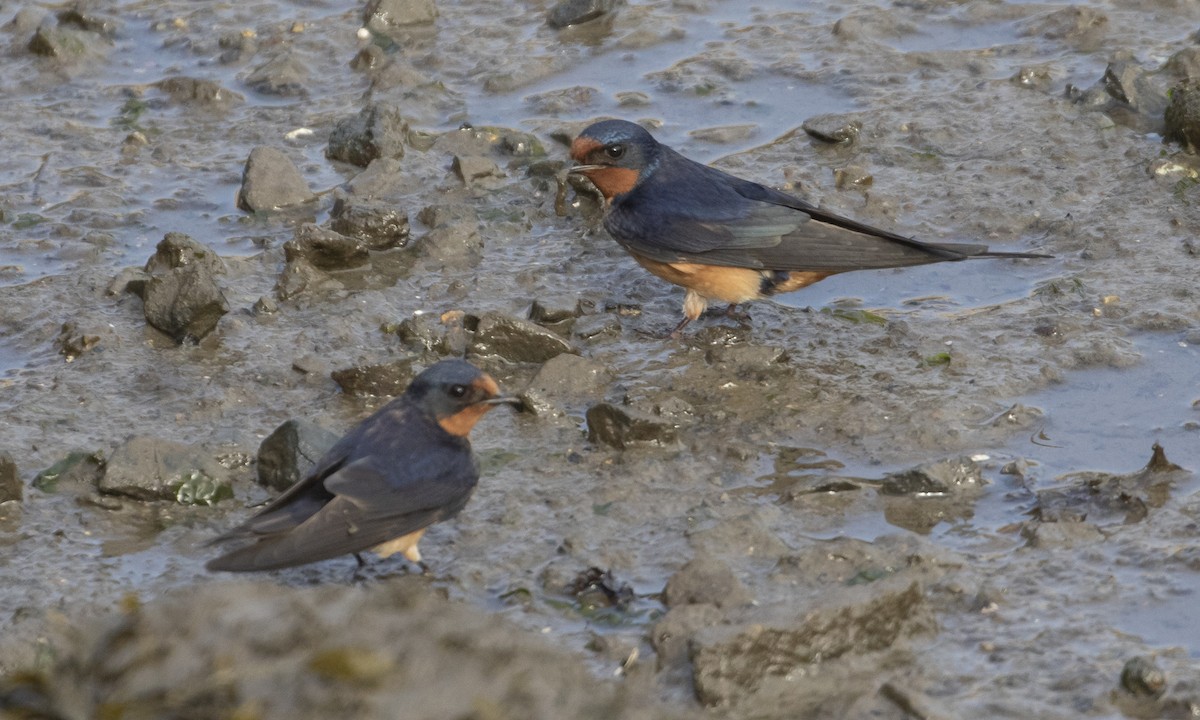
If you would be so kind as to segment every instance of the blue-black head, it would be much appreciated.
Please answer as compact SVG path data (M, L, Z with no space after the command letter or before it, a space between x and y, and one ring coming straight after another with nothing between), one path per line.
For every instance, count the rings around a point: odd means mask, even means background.
M403 395L446 429L456 435L465 435L479 418L494 405L502 403L520 404L516 398L501 395L498 385L492 377L464 360L452 359L438 362L422 372L413 380Z
M658 165L661 155L661 147L648 131L634 123L622 120L607 120L591 124L572 142L570 155L579 165L574 166L570 172L587 176L608 200L631 191L653 172Z

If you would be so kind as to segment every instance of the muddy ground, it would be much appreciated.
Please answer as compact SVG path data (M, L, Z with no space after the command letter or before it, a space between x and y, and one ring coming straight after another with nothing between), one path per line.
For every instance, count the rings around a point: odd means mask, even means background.
M96 7L3 4L5 63L0 121L0 408L16 481L2 483L0 706L14 715L66 717L618 717L1189 717L1200 711L1200 634L1196 620L1200 376L1196 160L1160 137L1168 88L1197 69L1200 10L1193 3L840 3L630 2L407 2L370 12L340 4L132 2ZM648 121L662 141L735 173L796 192L833 211L930 240L986 242L997 250L1049 252L1051 260L983 261L842 277L750 310L749 321L706 317L680 341L655 338L677 322L682 293L643 272L599 229L596 201L583 187L558 191L567 140L600 115ZM528 412L494 411L473 433L485 475L467 510L425 536L426 576L394 557L359 569L352 558L250 578L207 574L204 542L275 492L256 483L258 446L284 421L302 420L338 433L387 399L378 394L443 356L465 353L530 402ZM143 267L168 232L184 233L221 258L210 276L229 309L199 341L148 325ZM280 211L238 209L245 160L259 146L277 147L300 172L299 203ZM332 149L365 107L375 142ZM391 227L382 242L343 217Z

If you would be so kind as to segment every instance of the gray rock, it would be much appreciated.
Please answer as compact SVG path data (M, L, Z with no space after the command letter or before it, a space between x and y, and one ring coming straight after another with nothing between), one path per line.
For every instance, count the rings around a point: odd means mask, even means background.
M651 445L660 446L673 444L677 441L679 424L677 418L667 417L632 406L620 406L607 403L600 403L589 408L586 414L589 441L623 449L636 445Z
M143 436L134 436L114 450L107 462L103 476L99 480L99 490L104 493L130 497L141 500L174 500L183 504L212 504L232 496L232 489L228 470L215 461L209 453L190 445Z
M421 239L421 246L426 256L443 263L455 265L467 264L473 266L479 263L482 258L483 240L477 223L468 221L449 223L434 228Z
M262 146L251 151L243 172L242 184L237 197L237 207L248 212L269 211L309 201L315 197L302 176L290 159L279 149Z
M410 236L410 225L407 214L386 203L366 201L348 201L342 198L332 208L330 225L331 229L341 234L361 240L371 250L386 250L407 246Z
M504 177L504 173L495 162L489 158L481 156L455 156L452 162L452 169L459 178L468 186L480 181L490 178Z
M331 376L345 394L360 396L396 396L403 392L416 374L412 366L414 358L406 358L392 362L343 369L332 371Z
M305 95L305 85L309 78L310 72L306 66L290 52L284 52L276 55L252 70L245 80L247 86L262 94L289 97Z
M147 262L146 269L152 275L143 288L144 315L149 324L180 342L199 340L215 329L221 317L229 311L229 304L216 282L215 275L223 270L223 264L218 257L204 246L179 233L169 233L159 244L155 255Z
M555 333L529 321L495 313L488 313L481 317L467 353L474 357L497 358L510 362L543 363L560 354L577 352L569 342Z
M372 104L367 106L357 115L338 122L331 133L326 153L328 158L364 167L377 158L401 159L404 154L408 123L396 107Z
M370 31L386 33L391 30L416 25L433 23L438 15L435 0L371 0L367 3L364 13L364 23Z
M1180 142L1189 152L1196 153L1200 145L1200 79L1182 81L1170 90L1170 100L1164 114L1165 129L1164 133L1165 139Z
M920 584L893 577L867 584L830 588L808 604L792 602L764 608L747 608L737 617L729 617L731 624L702 629L692 638L693 679L698 700L707 705L736 704L741 698L758 693L786 695L789 676L806 674L806 666L834 661L843 656L873 653L887 649L907 637L936 631L936 623L928 607Z
M258 50L257 35L238 31L222 34L218 40L218 46L221 50L219 61L226 65L244 62L255 55Z
M961 457L938 461L888 475L883 478L880 489L884 495L947 495L970 490L980 490L985 483L980 466L968 457Z
M565 351L545 362L520 397L525 408L539 416L552 416L564 414L566 405L574 401L584 401L601 397L607 384L611 380L612 374L608 367L589 359Z
M547 14L547 24L551 27L557 29L594 20L613 11L618 4L618 0L560 0Z
M369 162L366 168L349 180L344 186L347 192L354 198L354 202L365 202L374 200L378 198L392 198L398 193L402 183L401 172L402 164L397 158L379 157Z
M1135 656L1125 663L1120 676L1120 688L1136 697L1155 698L1161 696L1167 687L1167 679L1166 675L1157 664L1152 656Z
M222 87L219 83L211 80L181 76L174 76L162 80L155 84L158 90L166 94L174 104L214 111L225 111L244 102L243 95Z
M15 501L20 502L23 498L23 486L20 479L16 463L9 452L0 452L0 503Z
M543 298L535 300L530 307L528 317L531 321L565 335L569 335L576 319L582 315L588 310L594 310L594 303L574 296L564 296L548 299Z
M287 264L306 263L323 271L344 270L363 266L369 262L369 251L362 241L341 234L310 223L298 226L293 238L284 244L285 257Z
M835 144L850 144L856 142L863 127L863 122L857 115L835 114L822 114L807 119L803 122L801 127L810 137L823 142Z
M663 592L664 604L672 608L683 605L702 604L725 608L736 607L751 602L752 598L742 583L725 563L711 556L701 555L688 562L668 580Z
M79 60L96 51L94 45L98 39L94 34L67 27L44 25L36 29L26 48L33 54L67 62Z
M284 491L309 474L317 462L339 439L338 435L310 422L292 419L282 424L260 444L257 459L257 478L261 485L279 491Z
M207 246L182 233L168 232L158 244L154 255L150 257L144 267L144 272L153 275L184 267L198 265L203 266L210 275L224 274L226 270L224 263L218 255Z

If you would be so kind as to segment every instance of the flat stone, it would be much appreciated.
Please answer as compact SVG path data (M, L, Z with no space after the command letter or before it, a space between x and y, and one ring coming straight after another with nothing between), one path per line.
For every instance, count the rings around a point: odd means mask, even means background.
M103 476L99 480L98 488L103 493L125 496L141 500L172 500L185 504L212 504L233 496L229 472L212 458L209 453L190 445L144 436L134 436L114 450L107 462Z
M565 351L545 362L520 397L525 408L537 416L564 415L566 406L573 402L601 398L605 388L612 377L611 369L600 363Z
M679 425L675 419L654 414L639 408L603 402L592 406L587 410L588 439L593 442L623 449L631 446L642 445L665 446L677 442Z
M560 354L577 352L568 341L557 334L529 321L495 313L488 313L481 317L468 350L468 355L479 357L493 357L516 363L543 363Z
M336 370L331 373L332 378L346 394L360 396L396 396L402 394L416 374L412 366L414 358L406 358L391 362Z

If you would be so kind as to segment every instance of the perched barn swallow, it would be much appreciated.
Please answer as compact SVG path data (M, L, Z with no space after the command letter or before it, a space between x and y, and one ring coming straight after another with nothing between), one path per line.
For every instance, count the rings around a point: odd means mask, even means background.
M498 403L520 403L515 398L502 396L494 379L463 360L448 360L437 363L418 375L405 391L352 429L322 457L310 475L296 483L249 520L212 541L250 540L254 541L206 563L209 570L238 571L269 570L299 565L371 549L383 558L398 552L413 563L422 561L417 544L429 525L455 516L467 503L479 478L479 466L466 437L478 420Z
M824 211L794 196L690 160L657 141L640 125L620 120L607 120L590 125L573 142L569 154L578 163L569 172L586 176L606 199L605 228L641 265L660 278L685 288L684 318L671 334L675 335L704 312L710 299L736 304L797 290L837 273L857 270L899 267L979 257L1045 258L1041 254L992 252L984 245L925 243Z

